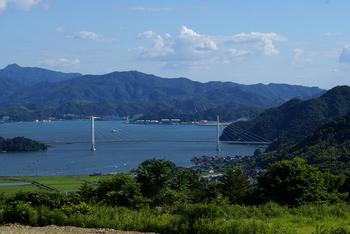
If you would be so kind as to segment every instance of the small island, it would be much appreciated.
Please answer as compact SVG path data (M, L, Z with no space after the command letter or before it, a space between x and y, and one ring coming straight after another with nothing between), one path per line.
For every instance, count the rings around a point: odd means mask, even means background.
M47 150L48 146L48 145L45 144L34 140L22 137L17 137L10 139L6 139L2 137L0 137L0 152L34 152L43 151Z

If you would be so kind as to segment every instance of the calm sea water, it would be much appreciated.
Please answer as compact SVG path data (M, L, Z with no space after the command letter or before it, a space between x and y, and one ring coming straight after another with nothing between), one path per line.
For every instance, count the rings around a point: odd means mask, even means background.
M217 155L215 139L216 135L216 126L178 125L144 125L126 124L120 121L96 121L96 152L90 152L90 121L78 120L76 121L58 121L46 123L24 122L0 124L0 136L8 138L18 136L22 136L49 143L51 147L46 152L26 153L0 153L0 176L59 175L85 175L95 173L105 173L127 171L137 167L144 160L152 158L158 158L170 160L181 166L191 166L190 159L195 156L210 155ZM219 156L252 155L257 146L222 144Z

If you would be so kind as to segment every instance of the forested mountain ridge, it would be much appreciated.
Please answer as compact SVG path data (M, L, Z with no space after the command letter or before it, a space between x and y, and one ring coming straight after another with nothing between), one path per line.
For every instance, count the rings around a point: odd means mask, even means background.
M337 174L350 174L350 113L345 116L336 118L327 123L320 126L314 132L304 139L293 145L285 147L269 152L257 155L256 161L259 166L265 167L276 161L298 157L304 158L308 163L318 167L319 168L324 171L330 171Z
M0 78L9 78L16 81L26 85L31 85L42 82L47 82L52 83L61 81L81 76L81 74L77 73L68 73L53 71L46 69L35 67L22 67L16 64L11 64L0 70Z
M237 136L233 134L232 128L239 128L273 141L275 142L270 145L269 149L272 150L282 146L295 143L303 139L309 135L320 126L335 117L343 116L350 112L350 87L346 86L339 86L330 90L319 97L314 99L304 101L295 99L289 101L279 107L268 109L251 121L234 123L226 129L221 137L222 140L235 140Z
M307 99L320 95L323 91L319 88L280 84L269 84L243 85L231 82L213 82L203 83L184 78L163 78L136 71L117 72L101 75L81 75L77 73L69 73L65 76L60 73L46 73L50 71L38 68L41 74L46 74L34 79L31 85L19 86L14 88L7 81L18 82L22 76L12 74L12 78L7 73L1 72L5 70L16 70L32 72L34 68L22 68L17 65L9 65L0 72L0 90L6 85L13 88L8 90L2 97L0 101L0 113L11 115L18 118L25 116L29 118L49 116L56 116L69 113L80 115L135 115L153 118L167 118L198 119L213 118L218 114L223 115L223 119L229 120L241 117L253 117L263 110L280 104L295 97ZM50 79L50 74L54 74L54 78Z

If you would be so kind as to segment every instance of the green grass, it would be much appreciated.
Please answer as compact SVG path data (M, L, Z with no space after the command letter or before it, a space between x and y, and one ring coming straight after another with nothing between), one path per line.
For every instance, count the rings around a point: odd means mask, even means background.
M34 181L38 182L56 190L62 192L66 192L75 191L79 189L79 187L84 183L72 177L66 176L60 176L58 177L38 177L30 178Z
M111 228L119 230L129 230L160 233L167 234L189 233L194 234L270 234L347 234L350 230L350 208L347 204L335 205L308 206L296 208L289 208L268 204L260 206L216 205L212 204L208 205L188 205L184 208L172 212L164 208L151 209L147 208L135 210L119 207L114 207L90 205L83 213L80 208L75 207L55 209L49 209L41 206L33 208L20 204L14 214L31 214L31 216L25 217L20 223L37 226L50 224L98 228ZM5 218L4 222L8 223Z
M110 174L103 176L75 176L79 178L77 178L70 176L51 176L19 177L0 177L0 183L25 182L30 182L34 181L47 186L51 188L60 192L68 192L77 191L80 187L85 181L92 184L97 183L99 180L104 179L111 178ZM47 189L34 185L20 185L18 186L0 186L0 193L9 194L13 194L20 191L47 191Z
M33 192L40 191L42 190L38 187L34 185L22 185L20 186L0 186L0 193L7 194L7 195L11 195L15 194L19 192Z

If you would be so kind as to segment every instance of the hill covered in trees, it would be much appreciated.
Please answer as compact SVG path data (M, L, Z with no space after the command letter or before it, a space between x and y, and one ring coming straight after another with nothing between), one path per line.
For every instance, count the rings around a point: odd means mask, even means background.
M47 145L37 141L22 137L16 137L11 139L7 139L0 137L0 152L28 152L43 151L47 149L48 147Z
M290 159L297 156L305 159L308 163L316 166L324 171L330 171L334 173L341 174L341 173L350 174L350 113L345 116L337 118L319 127L308 137L293 145L283 147L267 153L257 155L257 164L263 167L279 160L286 159Z
M332 89L317 98L304 101L296 99L291 100L276 108L272 108L265 111L253 120L245 122L237 122L230 125L224 131L221 137L221 140L236 140L238 136L235 134L235 130L238 134L241 128L241 131L251 132L257 135L273 141L268 150L273 150L280 149L287 146L293 145L304 139L315 131L320 126L332 120L333 118L345 115L350 112L350 87L346 86L340 86Z
M61 73L39 68L23 68L17 65L11 65L0 71L0 90L5 91L0 94L0 115L9 115L14 119L26 119L43 118L49 116L59 116L64 114L89 115L98 115L145 116L145 118L181 118L185 120L204 119L214 119L217 114L222 115L223 119L230 120L245 117L251 118L267 108L279 105L293 98L308 99L319 95L324 91L319 88L280 84L267 84L244 85L231 82L213 82L203 83L190 80L186 78L163 78L135 71L117 72L101 75L82 75L75 73Z

